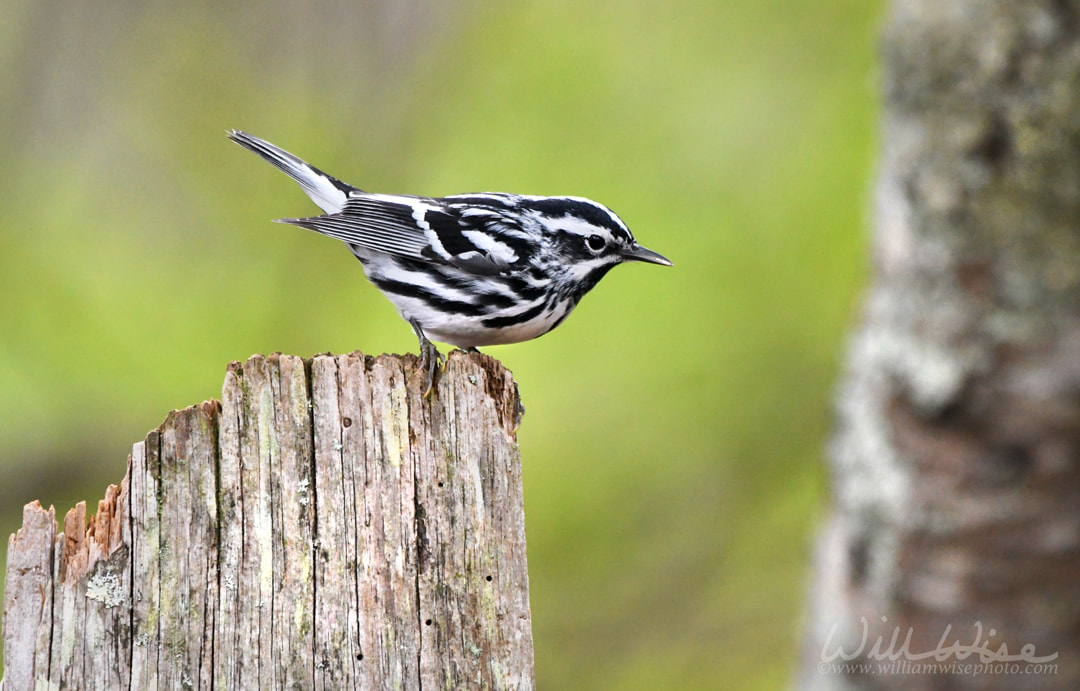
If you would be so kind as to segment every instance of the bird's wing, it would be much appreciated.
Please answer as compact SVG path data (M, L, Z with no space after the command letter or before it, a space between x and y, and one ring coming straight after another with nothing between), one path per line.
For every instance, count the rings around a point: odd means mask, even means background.
M340 212L317 217L280 220L368 249L406 258L454 265L469 273L490 274L502 272L520 259L528 246L524 232L505 214L496 209L450 202L446 200L398 195L388 195L354 192Z

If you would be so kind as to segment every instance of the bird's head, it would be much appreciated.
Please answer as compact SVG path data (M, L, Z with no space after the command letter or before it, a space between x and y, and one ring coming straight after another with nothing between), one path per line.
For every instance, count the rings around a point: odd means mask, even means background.
M638 244L624 222L607 207L594 201L578 197L545 197L530 200L527 205L543 228L552 249L560 257L560 262L567 270L566 278L580 285L583 293L590 289L615 265L626 262L643 262L671 266L672 262L663 256Z

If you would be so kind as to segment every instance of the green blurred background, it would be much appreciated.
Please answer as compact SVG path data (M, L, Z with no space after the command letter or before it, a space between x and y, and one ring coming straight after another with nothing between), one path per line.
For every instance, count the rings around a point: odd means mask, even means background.
M370 190L434 195L485 190L589 196L614 207L644 244L674 259L674 269L637 265L614 270L559 330L535 342L486 349L515 372L528 411L521 429L537 679L547 689L782 688L793 678L814 530L826 497L822 456L830 425L831 393L867 270L867 215L876 125L875 45L882 4L863 0L585 3L567 0L509 3L374 0L362 3L143 3L6 0L0 26L0 531L17 529L23 504L37 498L63 512L81 498L95 506L106 484L122 479L129 448L174 409L218 396L226 362L264 352L415 351L416 339L340 244L269 219L316 212L300 190L279 172L225 139L226 128L240 128L269 139L343 179Z

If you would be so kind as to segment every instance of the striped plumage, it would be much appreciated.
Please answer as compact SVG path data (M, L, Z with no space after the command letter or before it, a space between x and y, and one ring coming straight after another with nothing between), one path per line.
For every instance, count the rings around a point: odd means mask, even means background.
M579 197L545 197L497 193L462 194L438 198L368 193L333 178L274 145L240 131L230 131L230 139L255 152L292 177L326 214L320 216L281 220L343 241L360 261L369 280L381 290L416 331L423 347L430 347L425 337L465 348L518 342L538 337L561 323L585 294L616 264L632 260L671 265L665 258L638 245L624 223L605 206Z

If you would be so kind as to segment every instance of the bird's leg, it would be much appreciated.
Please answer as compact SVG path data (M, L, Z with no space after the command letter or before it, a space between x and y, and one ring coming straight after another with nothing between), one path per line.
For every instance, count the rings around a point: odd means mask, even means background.
M419 324L415 319L410 319L409 322L418 338L421 353L420 370L426 372L426 381L423 395L424 399L430 396L435 386L437 371L444 364L444 358L433 343L427 338Z

